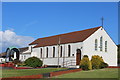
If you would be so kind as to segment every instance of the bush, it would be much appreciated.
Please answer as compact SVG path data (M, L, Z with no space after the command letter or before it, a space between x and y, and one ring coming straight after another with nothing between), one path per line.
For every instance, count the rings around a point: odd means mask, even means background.
M92 68L91 61L89 61L89 58L85 56L84 56L80 62L80 68L82 68L84 70L91 70Z
M84 55L83 57L88 57L88 55Z
M101 59L103 58L97 55L93 55L95 56L92 56L91 62L92 64L92 68L95 69L100 69L102 63L103 64L104 63L103 59Z
M104 62L101 62L100 66L101 70L103 68L107 68L108 66L108 64Z
M24 63L27 65L25 66L35 67L33 68L37 67L41 67L43 63L39 58L35 57L31 57L27 59L26 59Z
M92 64L90 60L89 63L89 68L87 69L92 70Z

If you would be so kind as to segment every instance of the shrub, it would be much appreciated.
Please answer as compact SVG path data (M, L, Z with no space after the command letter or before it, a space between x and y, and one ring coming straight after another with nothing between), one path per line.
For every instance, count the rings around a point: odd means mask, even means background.
M80 68L82 68L84 70L91 70L92 68L91 61L89 61L89 58L84 56L80 62Z
M88 57L88 55L84 55L83 57Z
M92 70L92 64L90 60L89 63L89 70Z
M35 67L33 68L37 67L41 67L43 63L39 58L35 57L31 57L27 59L26 59L24 63L27 65L25 66Z
M108 66L108 64L104 62L101 62L100 66L101 70L103 68L107 68Z
M103 59L101 59L103 58L97 55L93 55L95 56L92 56L91 62L92 64L92 68L95 69L99 69L102 63L104 63Z

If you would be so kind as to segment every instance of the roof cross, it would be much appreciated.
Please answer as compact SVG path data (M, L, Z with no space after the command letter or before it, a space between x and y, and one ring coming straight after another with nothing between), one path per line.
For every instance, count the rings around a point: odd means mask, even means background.
M102 23L101 25L103 28L104 23L103 25L104 21L104 17L101 18Z

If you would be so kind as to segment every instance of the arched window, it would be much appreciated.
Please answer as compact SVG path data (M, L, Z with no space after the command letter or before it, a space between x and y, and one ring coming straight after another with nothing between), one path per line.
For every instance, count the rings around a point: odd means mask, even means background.
M26 55L24 55L24 59L26 59Z
M105 41L105 52L107 52L107 41Z
M102 51L103 47L102 43L103 45L102 41L103 43L103 37L100 37L100 51Z
M31 47L31 53L32 51L32 45Z
M48 58L48 46L46 49L46 58Z
M62 57L62 47L61 45L60 57Z
M70 57L71 53L71 47L72 46L68 45L68 57Z
M55 56L55 47L53 47L53 59Z
M21 60L23 60L23 55L21 55Z
M97 45L98 47L97 43L97 39L95 39L95 51L97 51Z
M41 59L42 57L42 47L41 49Z

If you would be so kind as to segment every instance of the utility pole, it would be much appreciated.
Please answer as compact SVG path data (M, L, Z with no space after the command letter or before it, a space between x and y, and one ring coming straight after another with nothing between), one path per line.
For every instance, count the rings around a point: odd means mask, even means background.
M65 45L64 43L64 48L63 59L63 66L64 68L65 60Z
M58 69L59 67L59 56L60 48L59 50L60 46L60 35L58 38Z

